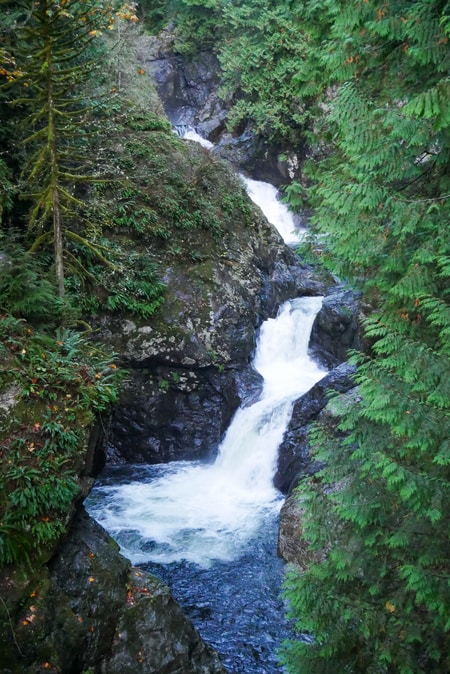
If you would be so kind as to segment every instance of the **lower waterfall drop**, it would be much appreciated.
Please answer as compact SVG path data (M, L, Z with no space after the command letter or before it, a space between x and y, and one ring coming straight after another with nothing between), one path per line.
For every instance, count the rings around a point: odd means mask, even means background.
M90 514L112 534L121 546L124 554L134 563L155 562L166 564L183 560L208 568L215 560L231 560L237 558L270 512L278 512L282 498L272 484L278 449L290 418L293 402L325 374L307 355L309 337L314 319L321 305L322 297L292 299L282 306L276 319L269 319L262 325L253 367L265 378L260 400L250 406L240 408L235 415L222 443L216 460L212 465L196 462L173 462L169 464L110 469L94 488L87 503Z

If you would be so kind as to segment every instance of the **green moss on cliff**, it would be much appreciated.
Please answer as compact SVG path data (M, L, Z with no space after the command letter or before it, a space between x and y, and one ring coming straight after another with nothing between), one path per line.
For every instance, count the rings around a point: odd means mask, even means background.
M192 273L198 268L212 280L212 273L208 261L219 258L223 250L223 237L232 231L237 221L250 221L251 210L242 186L221 161L199 146L178 138L166 121L154 113L135 110L115 116L111 121L107 152L111 154L114 178L91 186L86 199L86 217L97 224L96 244L101 246L114 266L106 266L94 258L85 262L81 271L73 273L69 280L70 289L80 292L85 310L92 313L102 308L114 312L123 311L145 318L155 313L163 299L163 277L168 266L188 267Z
M4 314L0 319L0 335L2 342L0 360L2 368L0 377L1 457L0 482L0 566L7 564L35 564L48 556L65 530L71 506L81 489L80 481L84 471L89 434L95 415L101 414L116 397L116 367L111 359L77 333L66 329L58 329L52 336L37 332L25 322Z

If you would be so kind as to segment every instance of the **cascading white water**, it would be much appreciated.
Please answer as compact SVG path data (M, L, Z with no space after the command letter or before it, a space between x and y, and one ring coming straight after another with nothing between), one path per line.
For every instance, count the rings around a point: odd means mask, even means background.
M287 245L294 246L299 244L303 239L306 232L305 228L298 226L292 213L286 204L282 203L279 198L279 193L276 187L269 183L248 178L239 173L239 176L243 182L251 199L260 207L269 222L274 225ZM214 145L191 128L182 128L180 132L181 137L198 143L208 149L212 149Z
M211 149L214 147L213 143L209 141L201 136L191 128L187 128L182 131L182 136L183 138L197 142L207 149Z
M87 503L90 512L119 542L125 554L135 563L148 561L168 563L184 559L206 567L216 560L230 560L238 557L246 543L262 525L266 516L280 507L281 497L272 484L278 446L288 423L294 401L325 374L307 355L308 342L314 318L321 305L321 297L295 299L283 304L277 318L266 321L261 328L254 365L264 378L264 385L260 400L250 406L238 410L225 436L215 463L210 465L179 462L140 470L139 478L125 483L99 485L93 491Z
M285 243L292 246L298 245L305 236L306 230L298 226L295 221L292 211L283 203L278 198L279 194L277 188L269 183L255 180L247 178L241 175L241 177L251 198L261 209L269 222L275 226L281 235Z
M278 513L283 498L271 485L278 447L290 417L293 401L312 387L325 373L308 358L307 349L313 320L321 305L321 298L303 298L289 301L281 307L278 317L261 325L254 366L265 379L259 402L237 411L214 464L176 462L168 464L107 467L86 503L89 512L113 534L127 556L167 582L173 594L204 639L216 649L227 671L243 674L280 674L285 671L278 662L277 650L291 633L291 626L285 618L285 608L279 595L283 565L276 553ZM283 224L285 206L279 203L277 189L267 183L245 180L251 197L256 201L269 220L288 242L294 225L292 218ZM207 147L212 146L194 132L185 129L180 133Z
M322 297L294 299L283 304L276 319L270 319L262 324L253 366L264 378L263 390L259 401L237 411L223 441L216 462L207 465L193 462L175 462L163 465L129 467L126 479L123 468L118 469L119 477L112 476L97 484L86 503L88 510L119 542L125 555L135 563L152 562L164 564L185 560L206 568L215 560L231 560L237 558L264 523L278 512L282 498L272 484L278 448L290 418L293 402L323 376L325 372L308 357L308 344L313 321L321 305ZM292 215L279 200L276 188L269 184L242 178L252 198L285 239L289 240L295 227ZM212 145L193 131L183 130L183 136L208 147Z

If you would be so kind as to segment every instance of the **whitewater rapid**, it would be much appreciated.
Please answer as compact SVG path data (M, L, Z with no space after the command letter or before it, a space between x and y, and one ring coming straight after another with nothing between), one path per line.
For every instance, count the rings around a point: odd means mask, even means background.
M261 327L253 367L265 378L261 398L251 406L240 408L236 413L221 445L217 459L213 464L175 462L161 466L141 467L135 466L123 481L96 484L87 502L88 511L118 540L124 554L136 564L149 561L168 564L182 559L206 567L216 560L229 560L237 558L270 512L279 511L281 496L272 484L278 449L290 418L293 402L323 376L325 372L308 357L308 341L314 319L321 306L322 297L292 299L282 306L276 318L267 320Z

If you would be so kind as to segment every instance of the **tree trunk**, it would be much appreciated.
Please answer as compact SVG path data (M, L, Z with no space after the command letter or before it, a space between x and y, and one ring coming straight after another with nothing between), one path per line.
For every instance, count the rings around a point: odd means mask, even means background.
M55 267L58 292L59 297L63 297L65 293L64 282L63 250L63 240L60 209L58 189L56 187L53 192L53 216L54 238Z

